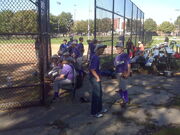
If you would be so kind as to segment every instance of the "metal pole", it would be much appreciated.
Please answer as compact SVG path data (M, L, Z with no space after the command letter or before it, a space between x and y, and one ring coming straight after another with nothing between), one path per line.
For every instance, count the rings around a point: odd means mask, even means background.
M132 39L132 29L133 25L132 27L133 23L133 3L132 1L132 6L131 19L131 41Z
M42 32L43 34L42 25L42 16L41 11L42 13L41 6L41 0L38 0L39 19L39 29L40 43L40 53L39 51L40 55L40 61L39 63L40 67L39 65L40 70L39 68L40 72L40 82L41 88L40 86L42 96L41 99L41 103L44 104L45 102L44 94L45 90L44 83L44 56L43 58L44 52L44 48L43 39Z
M45 21L45 27L44 36L45 40L44 38L45 44L46 52L45 56L46 54L46 70L45 71L49 70L48 69L48 63L49 65L48 60L48 39L47 41L48 35L48 0L44 0L45 4L45 17L44 15L45 19L44 17Z
M90 18L89 20L90 14L90 0L89 1L89 11L88 24L88 41L90 38Z
M126 23L125 22L126 10L126 0L124 0L124 17L123 28L124 26L123 31L123 45L124 47L125 35L125 27Z
M96 12L96 7L97 9L96 4L96 0L94 0L94 37L96 40L96 18L97 20L96 15L97 15Z
M49 50L49 61L52 54L51 53L52 49L51 51L51 45L50 32L50 5L49 0L48 1L48 14L47 12L48 16L48 21L47 19L48 23L48 26L47 24L48 30L48 36Z
M141 36L142 38L142 36L141 32L142 34L141 29L141 17L142 13L140 9L140 18L139 25L140 23L140 28L139 32L140 32L139 40L142 41Z
M59 33L59 18L58 20L58 35Z
M135 20L136 24L136 32L135 43L137 46L137 26L138 14L138 8L137 8L136 21Z
M76 6L78 5L74 4L74 23L76 20Z
M114 39L114 7L115 1L113 0L113 4L112 11L113 9L112 16L112 40L111 53L111 57L113 60L113 53Z
M144 32L144 12L143 15L143 43L145 41Z
M58 19L58 35L60 31L59 30L60 19ZM61 2L57 1L57 4L60 5L61 5Z
M37 19L38 23L38 28L39 26L38 30L40 37L41 35L40 34L42 33L41 26L41 4L40 0L38 0L38 21Z

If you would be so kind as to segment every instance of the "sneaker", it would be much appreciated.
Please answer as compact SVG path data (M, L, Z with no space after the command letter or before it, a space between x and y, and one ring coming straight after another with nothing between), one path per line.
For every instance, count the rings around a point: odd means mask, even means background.
M101 111L101 113L106 113L108 110L109 109L103 108Z
M123 108L126 108L128 106L126 105L128 104L125 103L121 104L122 109Z
M59 97L59 93L57 92L55 92L53 98L53 100L55 100Z
M92 115L97 118L103 117L103 114L101 113L97 113L99 114Z
M89 99L85 98L86 97L81 97L80 100L81 103L86 103L90 102Z
M123 104L124 102L124 100L122 98L118 100L114 103L119 104Z

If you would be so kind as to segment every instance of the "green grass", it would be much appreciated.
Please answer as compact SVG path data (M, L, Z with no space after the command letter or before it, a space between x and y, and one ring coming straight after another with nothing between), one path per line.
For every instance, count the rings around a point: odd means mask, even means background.
M151 47L157 44L164 43L164 41L165 37L163 36L153 36L152 39L152 41L146 44L146 47L150 48ZM176 44L180 44L180 37L177 37L175 38L179 40L174 40L178 43ZM169 41L170 43L173 39L174 41L173 37L169 37Z
M10 40L4 38L0 38L0 44L34 44L36 40L28 38L27 39L23 38L24 39L20 38L22 39L13 38L9 39ZM163 36L153 36L152 41L146 44L146 47L151 47L157 44L165 42L164 41L165 37ZM63 40L66 39L69 41L69 37L60 37L58 38L51 38L51 44L59 44L63 43ZM111 36L98 37L97 35L97 39L102 40L111 40ZM84 40L84 45L88 45L87 44L88 37L87 36L83 36ZM118 41L118 36L115 35L114 38L114 42L113 40L114 46ZM103 42L103 44L110 45L108 46L112 45L112 42L111 41L106 41L108 42ZM176 40L177 44L180 44L180 37L177 37L175 38L179 40ZM169 37L169 42L171 42L171 40L174 40L173 37ZM80 36L76 36L73 38L78 40ZM127 41L129 37L126 37L125 39L125 43ZM134 43L135 41L134 36L132 40ZM91 36L90 39L93 39L93 36Z
M51 38L51 44L59 44L63 43L63 40L66 39L68 40L66 41L69 41L69 37L61 37L59 38ZM82 36L84 38L84 45L88 45L87 44L88 37L86 36ZM80 36L74 36L74 40L75 39L79 40L79 37L82 37ZM93 37L93 36L91 36L90 38L92 41Z
M0 44L30 44L35 43L35 40L31 39L8 39L10 40L4 39L0 39Z
M159 131L158 132L153 134L154 135L180 135L180 128L165 128L167 129L163 129Z

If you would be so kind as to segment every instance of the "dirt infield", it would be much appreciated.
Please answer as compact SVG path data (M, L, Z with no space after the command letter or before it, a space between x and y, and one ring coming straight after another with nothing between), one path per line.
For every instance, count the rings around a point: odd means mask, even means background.
M1 58L0 61L0 70L1 84L4 82L7 76L11 76L13 79L13 81L19 80L23 80L28 77L29 77L29 75L37 70L37 65L36 67L37 59L35 53L34 45L30 44L7 44L9 45L3 44L0 48L1 48L0 53ZM2 86L3 85L0 85L1 88Z
M37 67L38 60L36 56L35 45L32 43L8 43L10 44L5 43L1 43L0 46L0 57L1 55L0 62L0 108L7 106L10 104L14 103L19 104L17 103L32 101L36 101L41 98L41 94L40 88L38 85L40 84L40 80L38 74L37 76L38 69L38 65ZM57 44L52 44L52 54L57 54L58 48L59 50L59 45ZM111 50L110 46L106 49L105 54L110 54ZM85 51L84 55L87 55L88 46L86 44L85 47ZM30 86L31 87L26 87L26 86Z
M59 44L53 44L51 45L52 49L52 55L55 54L57 54L58 51L60 46ZM111 46L107 46L107 48L105 50L104 54L111 54ZM88 45L84 45L84 49L85 49L84 55L87 55L88 47ZM116 53L116 50L114 46L113 49L113 53Z
M35 48L33 44L0 44L0 57L1 55L0 62L0 91L0 108L7 106L16 102L16 104L20 103L21 102L32 101L40 99L41 94L39 86L29 87L24 87L27 86L36 85L40 84L40 82L39 77L34 73L38 72L37 64L37 60L38 61L36 57ZM20 87L18 88L15 87Z

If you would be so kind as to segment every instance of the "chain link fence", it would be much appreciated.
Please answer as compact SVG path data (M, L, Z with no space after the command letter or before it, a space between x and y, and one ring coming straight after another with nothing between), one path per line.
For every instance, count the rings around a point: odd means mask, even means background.
M94 34L95 38L96 38L101 41L110 46L108 47L109 49L112 56L113 54L114 46L120 39L123 40L124 46L126 41L130 38L131 38L135 46L136 44L137 46L137 42L140 41L144 42L144 13L130 0L95 0L95 15Z
M48 30L46 29L48 24L48 1L44 0L4 0L0 2L0 58L1 56L0 63L0 109L14 108L19 107L30 105L39 104L40 102L45 100L44 85L44 73L46 72L47 68L48 59L50 54L49 46L48 37Z

